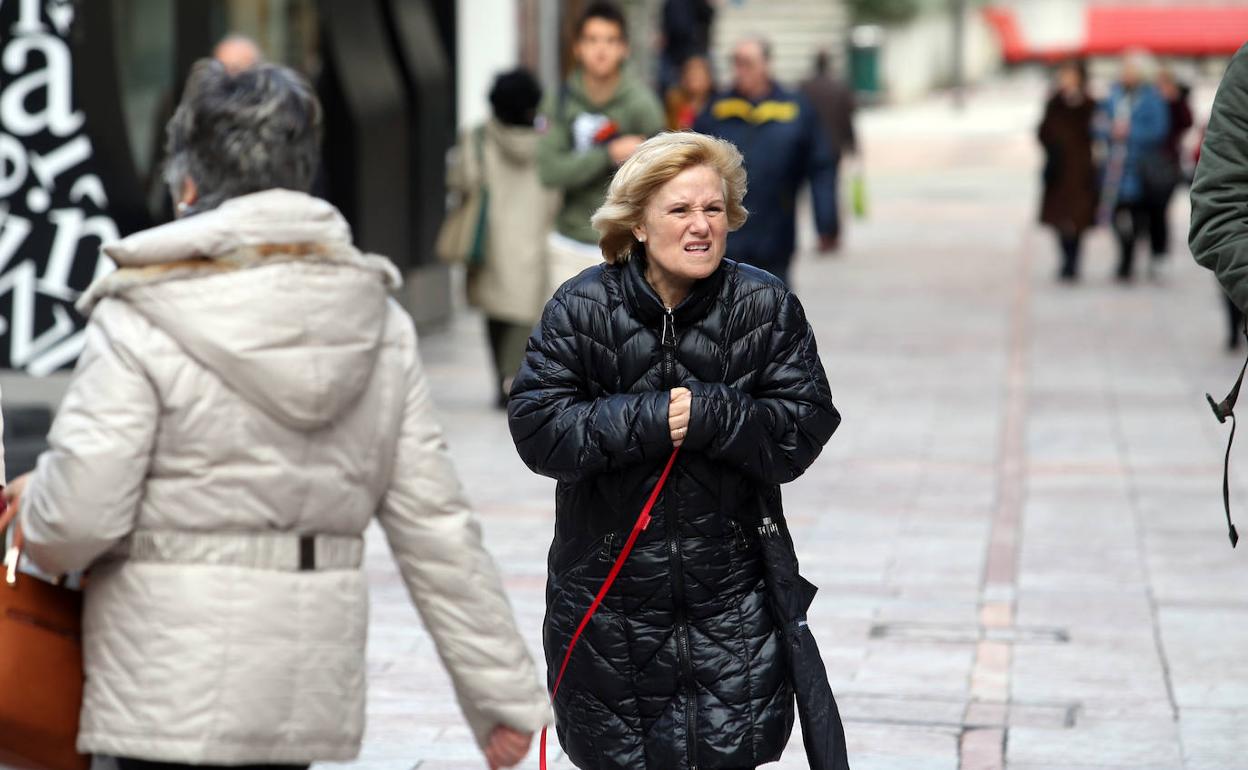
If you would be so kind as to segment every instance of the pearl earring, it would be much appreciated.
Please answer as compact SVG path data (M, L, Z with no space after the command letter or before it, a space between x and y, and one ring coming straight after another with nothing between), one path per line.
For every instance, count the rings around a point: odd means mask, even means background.
M646 242L646 238L643 234L643 236L638 236L638 241L642 243Z

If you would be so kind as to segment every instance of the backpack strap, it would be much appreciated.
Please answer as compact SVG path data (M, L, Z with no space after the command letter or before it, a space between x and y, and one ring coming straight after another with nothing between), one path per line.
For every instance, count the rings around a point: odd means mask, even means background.
M1234 385L1224 400L1216 403L1212 396L1206 393L1206 398L1220 424L1224 423L1229 416L1232 426L1228 439L1224 460L1224 467L1222 488L1224 505L1229 537L1232 547L1236 547L1239 537L1232 521L1230 509L1229 472L1230 456L1236 429L1236 418L1234 411L1248 367L1248 358L1244 364ZM1248 319L1246 317L1244 327L1245 338L1248 339Z

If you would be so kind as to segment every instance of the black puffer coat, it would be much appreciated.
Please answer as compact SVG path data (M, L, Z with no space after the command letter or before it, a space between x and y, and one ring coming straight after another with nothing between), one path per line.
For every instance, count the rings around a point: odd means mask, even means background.
M727 260L670 314L645 279L637 259L626 264L592 268L563 286L548 304L511 393L509 426L521 456L533 470L557 479L555 536L551 545L544 644L552 685L568 642L611 566L672 449L668 425L669 390L682 385L693 392L689 435L650 524L576 649L555 703L560 741L574 763L584 769L689 770L696 768L749 768L779 758L793 725L792 692L766 592L756 533L763 498L779 496L776 485L794 479L811 464L839 423L809 324L796 297L768 273Z

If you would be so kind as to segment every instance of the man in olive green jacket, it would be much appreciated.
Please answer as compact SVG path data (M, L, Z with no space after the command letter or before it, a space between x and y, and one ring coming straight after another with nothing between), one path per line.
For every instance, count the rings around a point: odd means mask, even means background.
M1238 309L1248 308L1248 45L1244 45L1234 57L1218 89L1191 191L1192 215L1189 243L1192 253L1199 264L1214 271L1226 292Z
M548 97L543 107L544 133L538 147L538 170L544 186L561 191L564 198L550 243L551 289L603 259L597 248L598 236L590 225L590 217L602 203L613 173L646 138L659 132L664 126L664 113L656 96L624 67L628 54L625 18L612 3L591 3L578 23L574 52L579 66L562 88Z

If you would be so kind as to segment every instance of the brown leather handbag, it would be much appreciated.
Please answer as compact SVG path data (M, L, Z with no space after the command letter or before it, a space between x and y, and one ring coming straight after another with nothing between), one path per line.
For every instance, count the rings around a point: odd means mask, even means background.
M22 535L16 520L16 505L0 514L0 544L5 530L13 523L12 543L4 558L5 575L0 587L0 765L37 770L89 770L90 756L79 754L75 748L84 681L81 639L82 593L16 571L21 557Z

